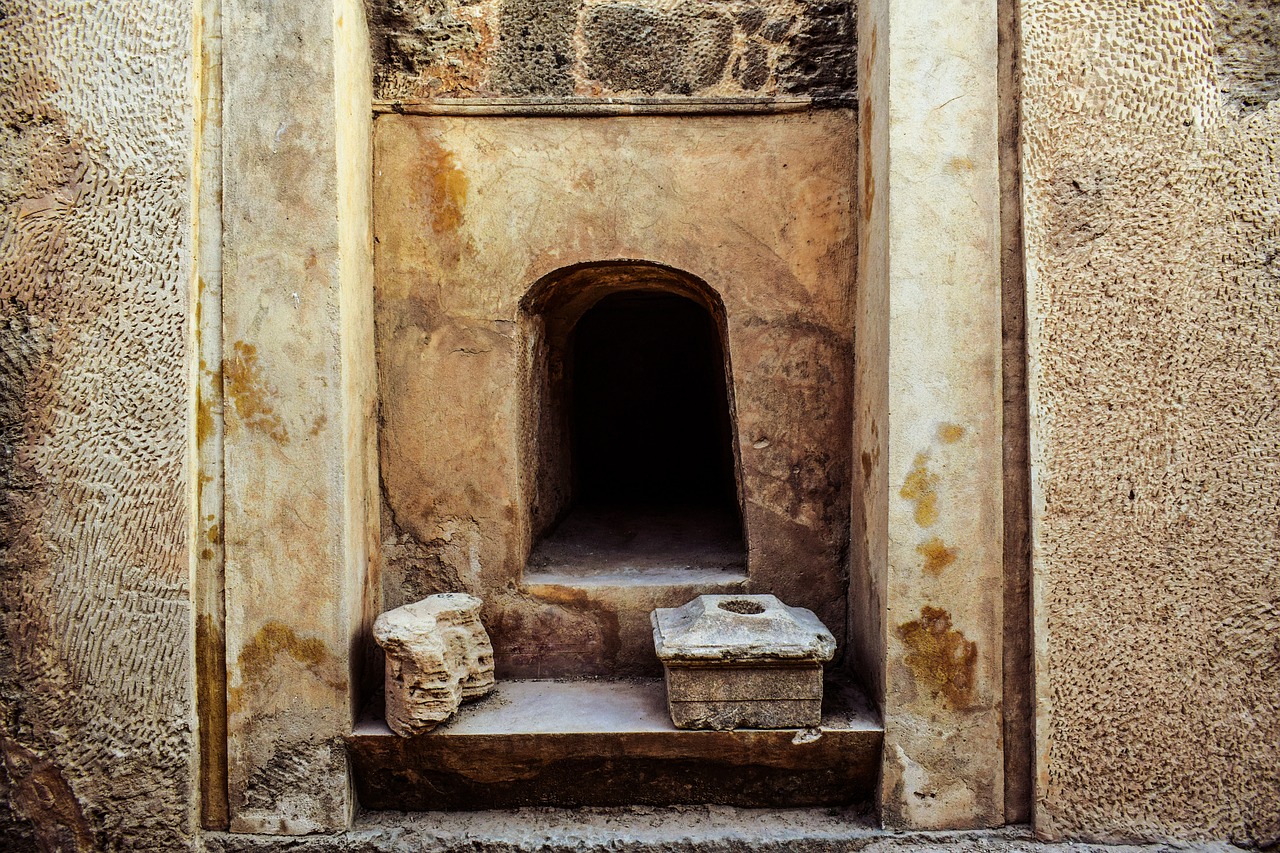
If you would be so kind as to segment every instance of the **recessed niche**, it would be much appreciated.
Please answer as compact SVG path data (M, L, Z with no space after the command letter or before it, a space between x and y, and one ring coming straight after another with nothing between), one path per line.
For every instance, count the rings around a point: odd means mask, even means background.
M582 120L384 115L375 123L375 266L384 560L382 608L389 609L436 592L465 591L482 598L498 679L659 677L648 613L682 605L701 594L772 593L790 605L811 609L843 643L848 605L852 447L855 118L848 110L758 116L636 116Z
M855 120L850 111L768 116L622 117L585 120L381 116L375 126L375 247L380 463L384 502L384 610L434 592L467 591L484 600L482 619L493 642L498 690L429 734L403 739L389 735L376 702L351 741L357 788L365 807L422 809L638 803L843 804L865 799L873 788L883 731L838 658L828 666L827 702L819 730L677 731L667 710L649 613L713 593L734 601L762 592L815 612L843 646L847 640L852 454Z
M534 543L525 575L610 576L654 579L691 570L746 572L728 373L730 363L722 332L724 314L713 294L677 272L648 265L605 264L587 267L531 300L530 330L536 336L533 386L543 392L530 396L531 418L539 423L530 457L538 461L532 514Z

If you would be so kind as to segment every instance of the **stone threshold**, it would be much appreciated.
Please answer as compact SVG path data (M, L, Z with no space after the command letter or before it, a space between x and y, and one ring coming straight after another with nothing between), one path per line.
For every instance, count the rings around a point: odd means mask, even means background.
M263 853L280 850L315 853L530 853L756 853L944 853L1173 853L1177 851L1232 853L1241 849L1223 842L1115 845L1039 842L1025 825L978 831L898 832L879 829L868 812L853 810L825 809L745 809L701 805L697 807L600 809L530 809L460 813L368 813L358 816L352 829L340 834L293 837L207 833L202 840L210 853Z
M807 111L815 105L810 97L744 98L655 97L609 98L530 98L448 98L428 100L374 100L373 108L374 115L390 113L413 115L454 116L601 116L691 114L703 115L770 114Z
M642 567L614 569L609 568L593 569L560 568L527 570L522 579L522 587L531 594L544 597L554 595L562 588L597 589L604 590L617 588L619 598L626 593L622 591L638 587L658 587L676 589L688 589L691 597L703 592L724 593L746 593L750 579L745 572L727 569Z
M427 811L533 807L716 804L739 806L842 806L871 803L875 790L884 729L858 689L837 684L828 687L821 727L810 729L700 731L675 729L667 712L663 682L657 678L628 681L503 681L488 698L462 708L454 719L427 734L404 739L393 735L381 719L366 719L347 740L359 802L369 810Z

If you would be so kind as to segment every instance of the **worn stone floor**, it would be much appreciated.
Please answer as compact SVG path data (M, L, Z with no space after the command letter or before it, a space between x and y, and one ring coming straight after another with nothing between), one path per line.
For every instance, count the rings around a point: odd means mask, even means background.
M1144 845L1115 845L1038 842L1026 826L974 832L888 832L877 828L867 815L843 810L761 810L720 807L577 809L529 809L510 812L436 813L405 814L386 812L360 816L352 830L342 834L285 839L271 836L209 834L204 838L208 853L257 853L284 850L308 853L506 853L581 851L620 853L728 853L732 851L807 853L932 853L951 850L963 853L1167 853L1174 850L1225 853L1242 849L1223 842L1180 842Z

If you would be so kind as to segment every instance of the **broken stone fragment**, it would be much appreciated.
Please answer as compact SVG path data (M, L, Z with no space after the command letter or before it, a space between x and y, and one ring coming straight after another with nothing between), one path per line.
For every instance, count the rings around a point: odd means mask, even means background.
M657 656L664 665L669 710L676 728L728 730L735 728L795 728L820 725L823 663L833 658L836 643L831 633L811 611L788 606L772 595L704 595L681 607L656 609L651 615Z
M492 644L479 618L481 599L463 593L437 594L381 614L373 624L374 637L386 654L385 688L387 724L396 735L407 737L429 731L454 714L462 703L487 695L494 687Z

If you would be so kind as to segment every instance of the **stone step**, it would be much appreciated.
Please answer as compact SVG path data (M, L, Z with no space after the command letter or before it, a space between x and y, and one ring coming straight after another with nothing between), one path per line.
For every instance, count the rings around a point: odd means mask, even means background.
M667 710L662 680L503 681L488 698L463 707L456 717L431 732L408 738L396 737L380 718L362 720L348 740L360 804L369 810L471 810L533 806L594 806L712 804L752 807L840 806L871 801L875 788L884 727L857 687L828 682L821 726L813 729L707 731L675 729Z

